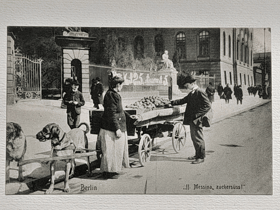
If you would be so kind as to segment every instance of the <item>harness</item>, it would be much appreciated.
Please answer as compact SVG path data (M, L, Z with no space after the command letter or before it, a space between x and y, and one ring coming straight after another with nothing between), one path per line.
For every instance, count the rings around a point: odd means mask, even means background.
M63 137L57 142L59 143L54 144L54 142L52 142L52 146L54 150L58 151L65 150L75 150L76 148L76 147L73 142L72 139L69 138L71 137L66 136L66 133L64 133ZM62 146L61 143L63 142L65 142L67 143ZM69 139L67 139L68 137Z

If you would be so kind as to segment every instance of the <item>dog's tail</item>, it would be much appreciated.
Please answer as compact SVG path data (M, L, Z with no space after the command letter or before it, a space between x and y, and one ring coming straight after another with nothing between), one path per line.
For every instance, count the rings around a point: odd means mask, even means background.
M85 125L86 129L84 132L87 134L89 131L89 125L87 123L83 122L79 124L78 128L83 125Z

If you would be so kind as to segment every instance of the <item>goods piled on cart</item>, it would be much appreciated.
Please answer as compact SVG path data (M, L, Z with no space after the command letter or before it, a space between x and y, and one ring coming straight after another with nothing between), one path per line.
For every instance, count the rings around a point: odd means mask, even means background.
M170 101L168 99L157 96L149 96L141 99L130 105L126 106L127 109L132 109L136 110L137 117L138 119L133 124L137 126L148 123L148 121L155 121L160 120L160 121L171 118L171 119L177 116L181 118L182 118L182 114L185 110L185 106L181 106L173 107L170 105Z
M164 137L163 133L168 132L167 136L172 138L172 144L175 152L179 152L185 145L187 137L187 132L186 127L182 124L183 117L185 110L185 106L170 106L170 101L166 99L156 96L149 96L151 97L146 97L126 107L125 111L126 115L126 121L128 140L128 144L138 145L138 150L139 162L141 166L143 166L150 161L151 154L154 143L154 139L160 137ZM97 134L99 133L101 117L104 111L99 109L100 110L90 110L89 113L91 128L91 134Z
M142 110L140 109L152 110L157 108L164 107L166 105L170 104L170 101L168 99L157 96L147 96L149 97L145 97L134 103L130 105L127 105L126 108L138 109Z

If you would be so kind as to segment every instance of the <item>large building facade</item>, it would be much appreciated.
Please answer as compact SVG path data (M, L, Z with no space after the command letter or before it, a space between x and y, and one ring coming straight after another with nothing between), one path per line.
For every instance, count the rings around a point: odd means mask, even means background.
M169 54L169 59L173 61L178 72L203 76L215 76L215 83L216 87L220 83L224 86L228 83L232 88L234 84L241 85L244 90L249 86L254 85L253 66L253 29L247 28L90 28L89 35L98 39L91 47L89 54L90 63L101 65L110 63L109 58L103 55L109 47L108 38L114 36L119 47L124 46L128 46L132 49L134 58L150 57L156 60L160 60L164 50L168 50Z

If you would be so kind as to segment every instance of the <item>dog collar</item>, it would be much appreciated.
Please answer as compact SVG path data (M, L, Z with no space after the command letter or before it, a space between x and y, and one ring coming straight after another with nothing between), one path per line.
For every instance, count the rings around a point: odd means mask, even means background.
M61 145L62 140L65 138L66 133L64 133L63 137L59 140L57 144L53 144L51 145L55 146Z

